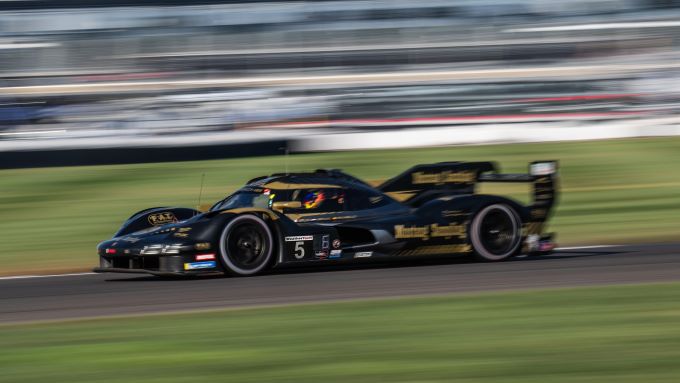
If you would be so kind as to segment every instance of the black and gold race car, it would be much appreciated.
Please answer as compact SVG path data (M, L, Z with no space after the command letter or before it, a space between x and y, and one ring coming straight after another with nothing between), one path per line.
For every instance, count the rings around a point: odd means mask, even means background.
M452 162L418 165L375 187L339 170L318 170L314 172L277 174L255 178L233 194L216 203L206 212L185 208L153 208L138 212L126 221L114 237L98 245L100 264L94 272L148 273L158 275L192 275L210 273L224 273L241 276L255 275L274 267L303 264L328 264L392 258L471 255L482 261L500 261L519 254L546 254L554 249L553 235L544 233L544 226L555 203L557 183L557 162L531 162L528 174L500 174L493 162ZM507 197L474 193L479 182L524 182L533 184L533 201L527 206Z

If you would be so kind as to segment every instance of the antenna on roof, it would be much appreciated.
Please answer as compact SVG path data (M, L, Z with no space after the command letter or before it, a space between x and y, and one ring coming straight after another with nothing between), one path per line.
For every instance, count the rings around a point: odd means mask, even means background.
M199 210L200 212L201 206L202 193L204 185L205 173L202 173L201 181L200 186L198 199L198 203L197 210Z
M288 175L289 173L289 163L288 165L289 149L287 145L283 147L281 147L278 149L284 150L284 156L285 170L285 174Z

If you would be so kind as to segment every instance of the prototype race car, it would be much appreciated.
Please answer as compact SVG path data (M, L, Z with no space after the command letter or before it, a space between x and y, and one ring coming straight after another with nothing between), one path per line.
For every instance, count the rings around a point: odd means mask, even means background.
M224 273L240 276L255 275L273 267L313 263L324 264L404 257L469 255L483 261L501 261L518 254L546 254L554 249L553 234L544 234L544 226L555 203L557 192L557 162L531 162L528 174L500 174L493 162L452 162L418 165L375 187L339 170L318 170L314 172L276 174L254 178L233 194L217 202L206 213L190 208L159 207L140 211L127 220L113 238L97 245L101 265L94 272L148 273L158 275L192 275L210 273ZM533 201L527 206L507 197L474 193L478 182L524 182L533 184Z

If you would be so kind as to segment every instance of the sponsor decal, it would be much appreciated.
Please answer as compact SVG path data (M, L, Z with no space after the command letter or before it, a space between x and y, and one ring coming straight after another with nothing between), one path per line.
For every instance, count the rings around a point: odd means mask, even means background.
M313 240L313 236L311 235L308 235L304 236L289 236L285 237L285 241L288 242L307 241L311 241Z
M328 235L324 235L322 236L321 249L324 250L328 250L330 246L330 236Z
M130 250L129 249L125 249L124 252L124 254L130 254Z
M331 250L328 258L330 259L334 259L341 258L342 254L342 250Z
M554 174L556 171L556 164L553 162L548 162L544 163L535 163L530 165L530 175L537 176L542 176Z
M270 195L271 191L271 190L266 188L266 189L263 190L263 195Z
M193 270L202 269L215 268L216 266L216 262L214 261L207 261L205 262L184 263L184 270Z
M174 232L173 236L179 238L186 238L190 235L188 233L184 233L179 232L175 233Z
M358 252L354 254L354 258L366 258L371 257L373 253L371 252Z
M332 247L335 249L339 249L341 246L341 241L338 239L334 239L332 243Z
M140 238L134 237L126 237L122 239L122 240L126 242L135 243L141 240Z
M211 248L211 244L208 242L203 242L201 243L196 243L193 247L197 250L207 250Z
M170 212L161 212L159 213L155 213L148 216L147 219L150 224L154 226L164 225L165 224L178 222L177 218L175 217L174 213Z
M394 228L395 234L395 238L400 239L407 239L418 238L423 240L427 240L434 237L455 237L466 238L466 229L465 225L459 224L444 225L432 224L431 225L421 226L414 226L396 225Z
M320 251L316 251L315 254L315 258L322 260L323 260L327 259L329 255L328 251L324 250Z
M285 240L286 241L285 245L287 254L292 254L296 260L301 260L308 256L311 257L314 251L313 246L313 236L296 236L292 237L286 237Z
M540 243L539 245L540 236L536 234L530 234L532 235L528 235L526 239L525 244L527 251L532 252L537 251L539 247Z
M412 184L433 184L456 183L475 183L478 174L474 171L451 172L453 171L444 171L439 173L430 173L418 172L412 173Z
M106 254L116 254L117 252L117 250L112 248L106 248L105 251Z
M554 250L556 246L555 247L555 243L542 241L541 243L540 241L539 250L541 252L548 252Z
M198 261L215 260L215 254L213 253L209 253L211 254L199 254L195 256L195 260Z

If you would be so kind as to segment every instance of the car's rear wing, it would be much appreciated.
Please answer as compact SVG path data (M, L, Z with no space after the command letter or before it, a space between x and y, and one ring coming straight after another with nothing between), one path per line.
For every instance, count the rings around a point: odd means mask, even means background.
M476 183L483 182L533 183L533 200L530 206L532 213L532 221L544 222L556 200L557 192L558 161L537 161L529 164L528 174L509 174L499 173L497 165L492 162L448 162L420 165L415 166L378 186L381 191L400 201L413 206L417 206L436 197L446 194L474 194Z
M506 182L510 183L515 182L525 183L529 182L533 184L532 201L530 205L532 222L545 222L550 211L557 199L558 187L557 183L558 171L558 161L537 161L529 164L529 170L528 174L505 174L493 172L479 174L478 178L478 182Z

